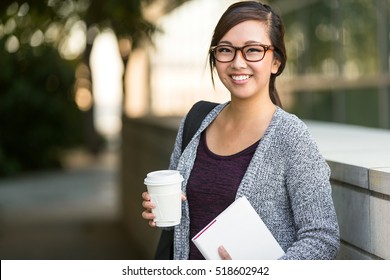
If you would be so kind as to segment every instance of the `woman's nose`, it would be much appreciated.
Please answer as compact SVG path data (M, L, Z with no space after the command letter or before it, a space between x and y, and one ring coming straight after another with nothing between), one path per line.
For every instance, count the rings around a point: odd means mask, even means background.
M237 50L236 55L234 59L231 63L232 63L232 68L238 69L242 68L246 68L247 64L245 59L241 51Z

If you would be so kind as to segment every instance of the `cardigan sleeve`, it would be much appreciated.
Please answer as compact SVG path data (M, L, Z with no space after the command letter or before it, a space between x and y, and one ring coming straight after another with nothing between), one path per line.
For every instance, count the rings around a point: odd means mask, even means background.
M321 155L315 142L312 138L305 124L302 122L290 133L294 136L288 138L289 142L285 146L287 156L288 168L286 182L289 197L294 217L295 226L297 231L297 239L281 259L335 259L339 248L339 228L331 194L330 175L330 169L325 160Z
M169 168L171 170L175 170L177 169L179 160L182 153L181 149L182 143L182 139L184 124L186 116L184 117L183 117L180 123L176 137L173 150L171 154Z

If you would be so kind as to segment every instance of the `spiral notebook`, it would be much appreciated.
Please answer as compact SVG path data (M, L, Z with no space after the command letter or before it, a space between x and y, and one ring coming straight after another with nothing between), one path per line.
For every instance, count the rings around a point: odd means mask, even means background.
M216 260L220 259L218 252L218 247L222 244L234 260L268 260L277 259L285 254L283 250L249 202L244 195L235 201L196 235L192 239L192 241L207 260Z

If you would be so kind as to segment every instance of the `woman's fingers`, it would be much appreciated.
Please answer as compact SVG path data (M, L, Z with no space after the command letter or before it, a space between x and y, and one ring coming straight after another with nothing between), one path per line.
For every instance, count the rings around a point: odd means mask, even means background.
M142 198L145 200L149 201L150 200L150 196L148 192L143 192L142 194Z
M155 204L149 201L144 200L142 203L142 206L146 209L150 210L154 208L155 208Z
M223 246L219 246L221 247L218 247L218 252L222 260L230 260L232 259L228 252L226 250Z
M156 215L152 213L152 208L153 210L156 206L151 200L150 196L148 192L143 192L142 195L143 200L142 202L142 206L145 210L142 213L142 218L146 220L149 220L149 224L151 227L155 227L156 226L156 222L154 222L155 216ZM186 201L187 199L184 193L182 193L182 201Z
M145 219L149 220L153 220L155 218L155 214L154 214L150 211L148 210L146 210L142 212L142 217Z
M145 209L150 209L148 210L155 208L155 204L150 201L150 194L149 196L148 192L143 192L142 195L143 200L142 205Z
M152 226L156 226L156 223L153 221L155 217L155 215L151 212L147 210L146 210L142 212L142 218L146 219L144 220L149 220L149 225Z
M152 213L152 209L155 208L155 204L150 201L150 196L147 192L143 192L145 193L142 193L142 198L144 199L142 203L142 207L146 209L142 212L142 218L146 220L149 220L149 222L148 222L151 227L155 227L156 225L157 224L153 221L155 218L155 214Z

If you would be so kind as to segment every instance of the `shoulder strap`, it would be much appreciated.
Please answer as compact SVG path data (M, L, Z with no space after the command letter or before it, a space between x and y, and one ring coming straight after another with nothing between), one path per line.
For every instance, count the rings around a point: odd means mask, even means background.
M191 140L195 133L198 129L203 120L207 115L219 103L215 103L206 101L199 101L194 104L188 113L185 122L184 120L183 137L182 148L182 152ZM161 233L156 252L154 258L156 260L173 260L173 230L163 230Z
M185 148L191 140L193 136L208 113L219 104L217 103L206 101L197 101L199 102L195 103L188 113L185 121L183 130L182 147L182 152L183 152Z
M218 103L216 103L205 101L200 101L195 103L188 113L184 125L183 131L182 152L190 141L204 119L210 111L218 105ZM166 260L173 259L173 238L174 230L162 230L155 255L154 260Z

